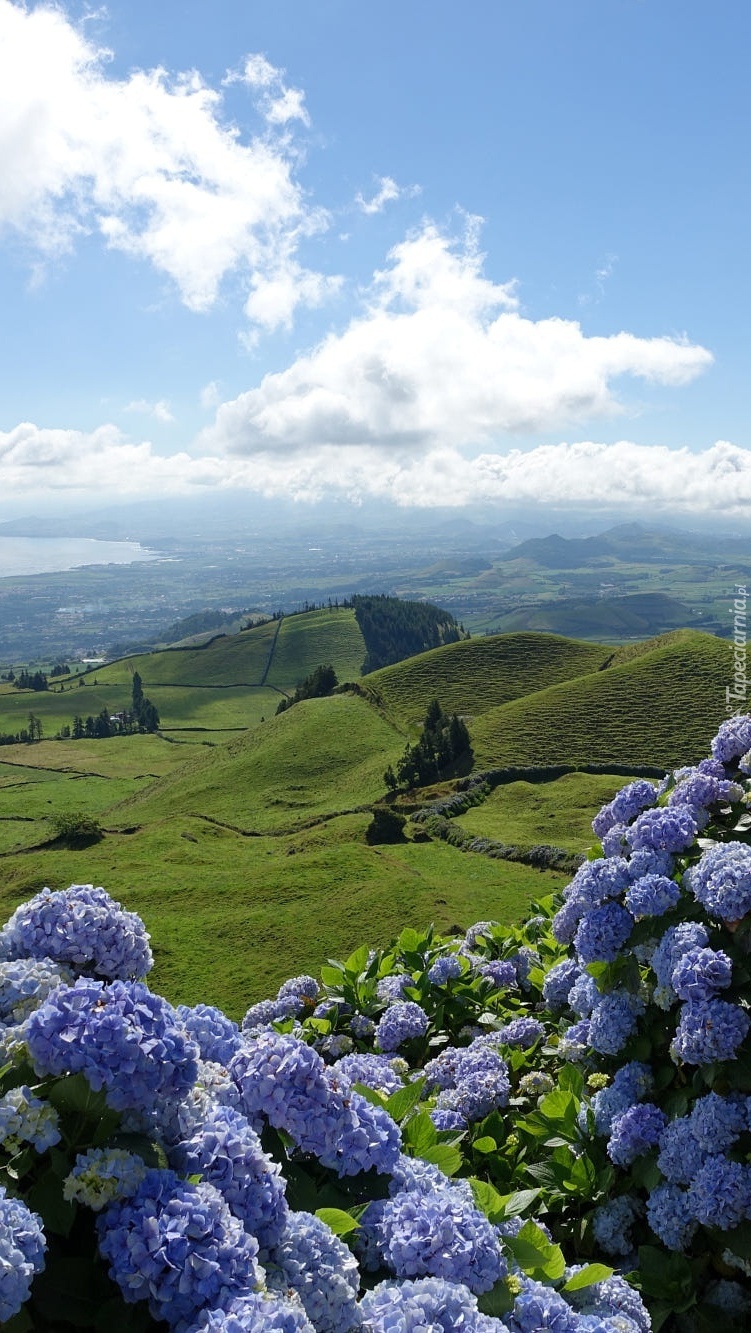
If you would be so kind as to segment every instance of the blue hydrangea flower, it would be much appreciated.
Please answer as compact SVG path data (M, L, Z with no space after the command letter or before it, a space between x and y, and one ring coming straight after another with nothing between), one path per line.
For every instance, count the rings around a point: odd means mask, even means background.
M440 1101L429 1114L433 1123L438 1131L453 1131L466 1129L468 1122L459 1110L440 1105Z
M585 964L596 961L613 961L628 940L634 925L633 916L613 900L591 910L580 922L575 935L574 944L580 963Z
M462 952L470 951L474 950L479 940L483 938L491 938L493 929L498 926L498 922L492 921L481 921L474 924L466 931L462 948Z
M521 1016L506 1024L495 1033L496 1039L507 1046L517 1046L523 1049L527 1049L545 1035L545 1028L543 1024L531 1016Z
M601 837L603 855L607 858L618 857L623 857L629 850L626 836L629 825L622 823L615 823Z
M97 1148L77 1155L73 1168L63 1182L63 1195L66 1200L79 1202L98 1212L114 1201L132 1196L137 1190L145 1177L147 1169L141 1157L136 1154L117 1148Z
M286 1228L270 1254L266 1267L267 1286L282 1293L291 1290L297 1294L317 1333L347 1333L361 1326L361 1315L356 1303L360 1282L360 1277L356 1259L345 1243L336 1237L324 1221L306 1212L290 1212Z
M687 870L684 876L684 882L711 917L730 922L739 921L751 910L751 847L744 843L730 842L719 844L704 851L698 863Z
M353 1036L359 1039L364 1039L370 1037L375 1030L375 1024L372 1019L360 1013L355 1013L350 1020L350 1030Z
M652 874L670 878L674 869L675 859L670 853L662 849L644 847L632 852L629 859L629 873L632 882Z
M4 1186L0 1185L0 1324L9 1320L18 1312L29 1297L31 1285L35 1275L43 1270L46 1245L41 1219L36 1213L31 1212L22 1200L8 1197Z
M303 974L284 981L278 990L277 999L281 1000L291 998L295 1000L304 1007L306 1001L312 1007L320 992L319 984L315 978L307 974Z
M660 1108L652 1103L640 1103L628 1108L613 1119L607 1149L608 1155L615 1164L625 1167L657 1145L667 1122L667 1118Z
M647 810L639 816L629 830L627 837L629 844L634 852L642 848L662 850L672 853L680 853L692 845L698 832L698 823L689 807L678 806Z
M230 1211L221 1194L209 1183L191 1184L180 1180L173 1171L149 1170L133 1198L111 1204L97 1219L98 1247L127 1303L146 1299L153 1318L166 1320L172 1327L259 1284L262 1276L255 1260L259 1245Z
M308 1319L301 1303L296 1299L265 1292L248 1292L230 1301L222 1308L204 1311L183 1333L317 1333Z
M429 1018L425 1011L414 1001L395 1001L383 1014L376 1028L375 1041L383 1053L398 1050L406 1041L424 1036L429 1026Z
M71 885L68 889L53 893L47 888L17 908L0 933L0 945L6 958L33 957L52 960L70 967L75 973L112 979L143 978L153 965L148 934L139 916L125 910L102 889L87 885Z
M588 1019L584 1019L566 1029L559 1039L558 1048L559 1055L562 1059L574 1061L585 1059L591 1050L589 1039L590 1029L590 1023Z
M571 989L568 999L569 1006L579 1017L588 1018L594 1007L602 997L595 979L587 972L582 971Z
M384 1092L387 1096L399 1090L403 1085L402 1081L396 1073L388 1056L371 1053L352 1053L344 1056L335 1063L331 1070L343 1087L350 1087L356 1083Z
M552 927L555 938L562 944L571 944L580 921L590 910L599 906L611 898L619 898L630 882L627 861L621 857L610 857L584 863L577 871L573 879L564 891L564 905L553 919Z
M680 887L671 879L665 876L653 874L647 874L634 881L627 891L624 899L625 905L635 918L661 916L675 906L679 901L681 892Z
M704 1064L735 1059L738 1048L746 1037L749 1027L749 1018L745 1011L736 1005L715 999L702 1002L684 1004L671 1050L676 1057L689 1064Z
M521 1278L523 1290L515 1299L512 1315L515 1333L538 1333L542 1330L549 1330L553 1333L577 1333L579 1322L577 1315L561 1294L552 1288L527 1277Z
M738 1282L721 1279L709 1286L705 1294L705 1301L725 1313L737 1319L751 1314L751 1297Z
M429 982L434 985L443 986L449 981L462 975L462 967L459 958L454 954L448 954L439 957L434 961L427 974Z
M21 1024L46 998L49 993L62 983L69 984L75 979L72 970L45 957L41 958L23 958L0 962L0 1022L4 1024Z
M683 955L674 968L671 978L672 988L681 1000L698 1003L712 999L719 990L727 988L732 982L732 964L730 958L722 951L705 947L692 949Z
M569 1294L570 1302L581 1315L597 1315L605 1319L617 1320L624 1317L632 1322L638 1333L651 1333L652 1324L650 1315L638 1292L624 1278L614 1273L611 1277ZM580 1271L580 1266L576 1265L566 1269L565 1275L567 1279ZM619 1325L615 1323L614 1333ZM625 1333L632 1333L629 1328Z
M288 1211L285 1198L285 1185L280 1166L266 1154L257 1135L245 1117L233 1109L219 1106L211 1110L200 1128L190 1137L177 1144L170 1154L171 1164L187 1175L199 1175L219 1190L234 1215L240 1219L248 1232L256 1237L262 1249L267 1249L278 1242L286 1224Z
M243 1018L241 1027L243 1035L252 1035L265 1028L269 1028L276 1022L293 1016L295 1003L283 998L281 1001L277 999L269 999L260 1001L249 1007Z
M599 998L590 1015L589 1042L593 1049L603 1054L614 1055L620 1052L636 1028L638 1017L644 1012L645 1006L640 997L622 988L619 988Z
M648 1223L655 1234L668 1249L679 1252L685 1250L692 1240L697 1228L697 1222L692 1210L687 1193L676 1184L670 1183L657 1186L649 1195L646 1207Z
M382 1002L391 1003L402 1000L406 989L415 985L411 975L403 973L393 973L382 978L378 981L376 989L377 998Z
M673 995L671 983L673 971L683 955L693 948L701 948L708 944L709 938L705 927L697 922L685 922L670 928L664 934L660 943L652 956L650 964L660 986L669 989Z
M566 959L554 965L546 975L543 987L543 998L548 1008L554 1010L564 1008L568 1001L570 991L581 973L579 966L574 959Z
M680 1117L671 1121L664 1130L660 1138L660 1149L657 1161L658 1167L669 1183L677 1185L688 1185L705 1162L708 1154L707 1149L700 1144L694 1132L690 1117Z
M361 1304L361 1310L368 1333L435 1333L478 1333L498 1322L488 1325L478 1313L476 1299L465 1286L438 1278L428 1277L396 1283L388 1279L364 1294Z
M194 1085L197 1075L197 1047L188 1036L171 1005L140 982L116 981L110 984L80 977L73 986L59 986L28 1019L27 1042L31 1059L38 1075L82 1072L95 1092L105 1087L108 1104L116 1110L153 1107L158 1100L178 1099Z
M739 801L743 795L743 789L739 784L702 772L697 768L688 772L673 789L668 798L669 805L685 805L690 807L696 816L720 801Z
M485 961L480 961L476 968L480 976L490 981L497 990L506 989L517 986L519 980L517 967L511 959L492 959Z
M629 1254L633 1247L631 1230L641 1211L639 1203L628 1195L620 1195L601 1206L595 1212L592 1223L595 1240L604 1252L610 1255L621 1256Z
M600 1134L609 1134L614 1118L626 1110L633 1104L644 1099L652 1091L654 1081L650 1067L640 1062L628 1062L617 1070L610 1085L596 1092L592 1100L596 1130Z
M732 716L721 724L717 734L711 742L711 753L714 758L724 764L728 764L746 753L751 747L751 716Z
M316 1040L315 1046L324 1056L333 1061L337 1061L353 1051L354 1043L351 1037L344 1033L331 1033Z
M727 1230L736 1227L751 1211L751 1165L730 1160L722 1154L714 1154L709 1156L692 1180L688 1192L688 1202L693 1216L703 1225Z
M212 1005L199 1004L191 1008L184 1005L177 1006L176 1012L192 1039L197 1043L201 1059L226 1066L241 1045L240 1027L220 1010Z
M747 1128L744 1101L739 1095L721 1096L713 1091L695 1101L689 1118L693 1135L698 1143L707 1153L724 1152L734 1144L739 1135Z
M645 809L655 804L657 793L653 783L640 779L626 786L619 791L610 803L603 806L592 822L592 830L599 839L617 824L628 824Z
M433 1276L464 1284L476 1294L487 1291L508 1272L494 1228L475 1206L463 1203L455 1191L442 1189L427 1193L405 1192L397 1195L386 1203L380 1224L384 1254L389 1265L399 1277Z
M0 1100L0 1141L11 1154L22 1143L30 1143L40 1154L56 1144L61 1140L58 1114L53 1106L34 1095L26 1084L9 1090Z

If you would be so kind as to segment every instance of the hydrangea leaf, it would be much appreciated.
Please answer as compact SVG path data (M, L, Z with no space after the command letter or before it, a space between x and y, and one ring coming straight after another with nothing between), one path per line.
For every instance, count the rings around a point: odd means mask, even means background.
M601 1263L592 1263L587 1265L566 1282L562 1289L565 1292L578 1291L613 1276L614 1269Z
M325 1207L316 1210L315 1216L325 1223L336 1236L343 1236L359 1229L360 1223L346 1211L336 1208Z

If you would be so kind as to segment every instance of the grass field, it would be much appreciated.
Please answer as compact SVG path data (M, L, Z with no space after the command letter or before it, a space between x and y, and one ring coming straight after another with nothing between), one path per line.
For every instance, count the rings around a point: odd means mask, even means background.
M370 674L362 679L362 686L394 724L403 729L421 722L430 699L437 696L445 711L474 717L529 692L597 670L612 650L601 646L540 634L529 633L475 638L446 646Z
M591 830L592 815L628 782L627 777L612 775L597 775L575 772L550 782L534 783L519 781L497 787L483 804L473 807L455 821L470 833L526 848L542 843L558 846L572 852L584 853L597 842Z
M385 945L404 925L466 926L477 919L520 920L533 900L564 884L563 877L461 853L441 843L370 847L363 841L368 815L345 816L293 837L247 838L188 815L157 822L132 834L110 834L100 843L82 851L42 850L4 858L0 908L4 919L16 905L46 884L55 889L77 882L101 884L130 910L139 911L151 933L156 962L150 983L174 1002L214 1002L238 1019L250 1002L272 993L284 978L299 972L315 972L328 956L346 956L357 944Z
M359 678L366 651L365 642L356 620L354 610L346 607L314 611L297 616L286 617L282 620L266 683L289 693L320 665L333 665L340 683Z
M671 765L697 760L707 754L710 740L725 715L725 688L730 679L730 645L714 637L691 631L679 631L653 650L602 671L540 691L485 713L470 728L478 768L515 764L600 763Z
M122 820L131 823L163 818L186 810L230 823L248 832L266 832L294 827L298 822L371 802L384 795L383 773L388 764L396 761L403 747L403 739L362 699L352 695L341 695L304 702L225 746L208 751L122 809Z

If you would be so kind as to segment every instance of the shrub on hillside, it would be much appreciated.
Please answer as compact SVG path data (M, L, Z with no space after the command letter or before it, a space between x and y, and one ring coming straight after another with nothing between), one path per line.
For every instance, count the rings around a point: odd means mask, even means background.
M103 838L104 832L99 821L93 816L81 811L75 812L64 812L53 815L50 820L56 839L69 848L79 848L94 844Z
M373 808L371 821L366 830L366 840L370 845L395 843L405 840L403 831L406 823L406 816L386 805L378 805Z

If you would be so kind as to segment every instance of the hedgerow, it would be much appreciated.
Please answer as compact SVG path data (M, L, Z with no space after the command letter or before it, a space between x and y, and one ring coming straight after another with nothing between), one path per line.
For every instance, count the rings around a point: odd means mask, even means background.
M510 928L483 921L452 937L408 929L387 949L358 948L345 960L284 983L276 997L252 1006L239 1027L211 1005L175 1008L145 985L151 958L144 924L91 885L39 895L19 908L0 933L0 1032L4 1059L0 1087L0 1320L12 1331L173 1329L178 1333L240 1333L245 1330L393 1333L460 1329L464 1333L647 1333L653 1330L745 1329L751 1312L751 814L751 718L732 718L719 730L709 759L655 782L632 781L594 820L604 854L582 865L561 898L541 901L524 925Z

